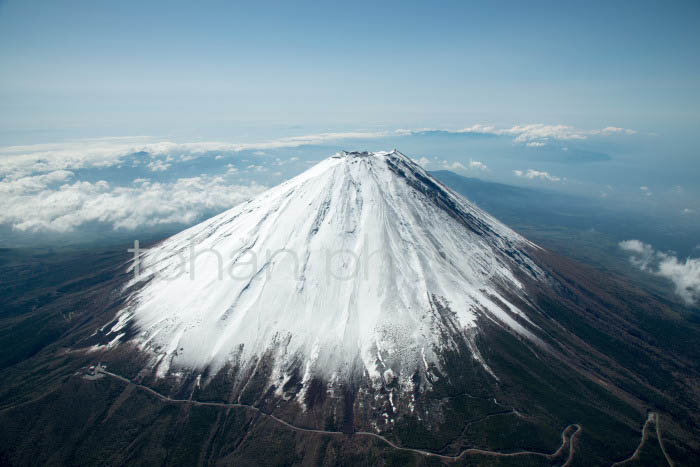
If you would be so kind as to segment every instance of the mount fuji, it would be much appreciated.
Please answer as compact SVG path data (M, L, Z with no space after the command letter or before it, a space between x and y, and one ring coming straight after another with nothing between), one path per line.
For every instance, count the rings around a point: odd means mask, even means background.
M281 388L301 364L304 383L318 375L330 381L366 376L386 383L397 377L401 387L412 388L416 372L428 372L431 364L438 365L437 352L451 343L441 338L454 330L469 337L478 331L478 317L486 318L538 344L537 326L499 291L510 290L523 300L529 300L519 277L542 279L545 275L527 254L537 247L437 181L403 154L396 152L340 152L280 186L158 244L137 259L139 272L126 287L135 289L113 327L105 329L107 336L118 337L129 322L137 334L130 341L154 357L152 363L161 377L169 372L217 371L233 360L245 366L267 355L275 361L272 382ZM468 356L480 361L490 371L474 345Z
M31 335L40 323L50 323L51 340L28 357L2 371L4 386L0 391L0 444L17 447L0 453L0 462L37 463L31 452L37 442L50 447L40 463L74 463L78 455L89 464L121 464L137 458L149 464L210 465L432 465L439 462L466 465L599 465L641 460L649 465L690 465L700 450L696 434L700 426L700 354L697 349L700 327L694 315L621 279L575 262L531 242L437 180L409 158L395 150L386 152L340 152L263 194L145 249L135 246L130 261L114 261L61 286L55 299L0 329L0 339Z

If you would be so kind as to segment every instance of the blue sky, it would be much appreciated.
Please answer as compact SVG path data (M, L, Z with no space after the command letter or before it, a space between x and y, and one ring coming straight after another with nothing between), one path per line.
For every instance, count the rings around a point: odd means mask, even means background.
M576 193L630 209L661 212L681 222L700 222L700 159L696 143L700 116L700 4L696 2L403 2L287 3L82 1L51 2L0 0L0 230L21 236L73 232L87 227L133 231L155 225L186 225L224 209L290 177L341 149L399 149L432 170L445 169L488 180Z
M300 2L138 2L74 1L46 2L9 0L0 3L0 73L1 143L14 144L73 137L132 135L221 138L275 136L299 127L309 131L388 127L461 127L484 122L503 125L530 123L560 123L585 128L615 126L679 135L698 125L700 54L700 4L694 2L508 2L344 2L331 5Z

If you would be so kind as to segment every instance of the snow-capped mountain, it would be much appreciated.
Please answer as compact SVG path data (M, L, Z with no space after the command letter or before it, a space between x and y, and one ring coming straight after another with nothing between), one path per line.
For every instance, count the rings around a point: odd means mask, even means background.
M603 465L646 455L646 465L697 465L699 417L698 316L679 309L613 275L590 268L531 243L443 185L401 153L340 153L261 196L153 246L136 261L124 262L125 251L89 258L59 287L52 282L26 302L26 315L5 318L0 338L18 362L0 374L0 445L18 447L0 453L0 464L75 464L128 464L139 458L152 465L429 465L441 461L462 464Z
M355 373L386 381L397 377L408 386L414 373L439 364L436 352L452 344L444 336L457 332L470 336L478 331L477 317L484 317L528 339L537 340L532 331L537 327L500 292L505 289L527 300L520 277L537 278L541 273L526 252L537 247L445 186L399 151L385 152L343 152L330 157L300 175L243 204L161 242L140 258L128 303L109 332L112 337L123 337L122 330L128 323L135 332L130 340L151 356L158 374L216 371L232 360L244 366L266 354L274 360L271 381L282 387L297 366L303 368L303 382L320 375L325 381L346 380ZM475 345L469 357L481 360Z

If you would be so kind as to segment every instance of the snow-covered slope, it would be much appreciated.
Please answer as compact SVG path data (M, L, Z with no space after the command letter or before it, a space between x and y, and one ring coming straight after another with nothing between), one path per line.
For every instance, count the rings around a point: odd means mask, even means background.
M148 251L139 262L141 281L132 280L132 294L109 333L116 338L128 324L137 331L131 341L151 355L160 376L169 372L215 370L232 360L245 364L266 353L274 357L274 377L283 382L293 365L303 370L305 380L316 373L329 380L342 379L358 371L375 379L397 374L407 376L437 361L436 351L451 344L440 337L445 327L444 311L451 310L451 321L468 334L476 331L480 315L531 339L535 326L498 291L505 289L526 298L517 271L535 278L541 273L527 255L527 249L537 247L445 187L400 152L338 153L300 175L249 201L170 238Z

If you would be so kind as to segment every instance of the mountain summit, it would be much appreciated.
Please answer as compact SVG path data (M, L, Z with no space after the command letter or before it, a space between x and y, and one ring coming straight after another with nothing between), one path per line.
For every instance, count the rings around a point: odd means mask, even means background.
M432 364L439 370L439 350L452 346L455 332L468 337L471 358L484 362L472 342L480 319L487 319L535 342L532 321L500 291L505 289L527 301L521 278L537 279L543 274L526 252L537 247L437 181L412 160L395 150L390 152L342 152L322 161L300 175L243 204L168 239L147 251L138 261L139 276L128 284L135 289L108 335L121 337L125 324L132 324L131 341L153 357L150 363L162 377L170 372L216 372L230 361L248 367L267 355L273 367L270 384L282 387L300 366L304 384L317 375L328 381L367 377L385 382L398 378L399 386L412 389L416 372L426 373Z
M104 259L101 266L39 296L25 316L13 318L0 335L26 356L0 374L0 446L0 465L125 464L141 458L149 465L434 465L438 462L474 465L606 465L639 459L643 465L697 465L700 416L697 318L609 274L592 269L533 244L439 182L402 153L341 152L250 201L152 246L127 263ZM41 339L45 347L29 347ZM35 309L47 296L54 299Z

